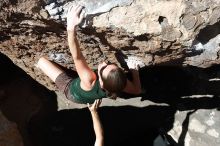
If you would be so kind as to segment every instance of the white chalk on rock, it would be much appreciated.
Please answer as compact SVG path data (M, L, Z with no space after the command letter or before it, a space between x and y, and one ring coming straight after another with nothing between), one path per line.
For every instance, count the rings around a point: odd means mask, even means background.
M52 53L50 54L49 55L49 60L51 60L55 62L62 63L67 63L68 61L66 59L65 54L61 53Z
M127 64L129 68L134 68L135 63L137 66L138 64L140 68L141 68L146 66L144 62L143 62L141 58L134 56L128 56L126 60L125 58L125 61Z
M49 11L49 10L53 10L51 9L55 8L56 4L55 3L51 3L51 4L45 6L45 9Z
M58 14L59 12L59 8L53 8L55 9L48 10L49 14L52 16L54 16Z

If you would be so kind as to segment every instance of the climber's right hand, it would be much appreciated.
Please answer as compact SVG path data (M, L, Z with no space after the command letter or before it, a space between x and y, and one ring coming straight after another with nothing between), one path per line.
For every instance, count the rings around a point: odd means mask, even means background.
M82 21L84 17L85 13L83 10L82 12L83 6L79 5L73 5L69 7L67 14L67 31L74 31L76 26L80 24Z

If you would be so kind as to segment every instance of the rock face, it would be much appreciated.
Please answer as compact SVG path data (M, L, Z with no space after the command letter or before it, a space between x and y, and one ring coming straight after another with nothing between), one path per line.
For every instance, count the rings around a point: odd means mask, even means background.
M176 121L174 123L174 128L167 133L172 136L177 143L177 141L182 142L178 144L188 146L201 145L205 146L206 145L219 145L219 126L218 122L219 120L218 116L219 112L215 110L199 110L195 111L181 112L176 113L175 117ZM208 141L206 140L209 139Z
M46 78L40 74L34 66L40 56L46 55L55 59L64 66L71 68L74 66L72 62L66 41L65 22L65 13L68 7L72 3L78 3L85 6L86 16L86 21L83 29L79 28L78 33L81 48L86 56L88 62L93 68L102 60L98 59L104 57L119 64L120 63L118 54L131 55L138 57L148 66L151 65L191 65L201 67L208 67L219 62L218 52L219 48L219 41L218 37L220 25L219 21L220 17L219 12L220 9L218 0L206 1L208 0L197 1L169 0L156 1L152 0L148 1L140 0L135 1L131 0L111 1L98 1L92 2L85 0L78 0L70 2L63 0L54 1L50 0L36 0L32 2L21 0L19 2L5 1L0 5L2 9L1 16L1 37L0 39L1 43L0 47L1 51L11 57L13 61L21 67L40 82L54 88L51 83L45 83ZM198 48L198 44L203 47Z
M210 39L216 39L216 35L209 35L214 32L219 35L219 21L220 17L218 12L219 10L219 1L184 1L180 0L176 1L153 1L155 0L147 1L142 0L134 1L121 1L95 2L92 4L84 0L74 1L74 3L78 3L85 6L87 13L86 19L92 22L92 27L99 28L108 28L114 31L116 27L123 30L126 32L126 36L122 38L118 34L113 34L116 38L120 37L120 41L114 41L107 36L106 38L109 44L116 49L123 50L120 47L123 43L129 52L129 48L137 47L138 51L133 54L135 55L140 54L140 56L144 58L146 54L150 54L152 56L153 60L152 64L171 63L169 62L181 59L186 60L177 64L179 65L186 64L202 67L207 67L218 62L218 58L216 58L219 49L218 42L208 44L212 48L211 52L205 48L199 51L194 49L195 42L201 42L204 46ZM202 38L208 36L205 43L200 38L198 41L197 37ZM200 55L200 63L198 63L198 59L193 58L198 55ZM208 53L211 60L204 57ZM68 4L62 8L66 9L70 5ZM52 14L56 16L52 16L58 18L59 14ZM136 37L142 37L141 41ZM207 29L211 31L204 31ZM105 33L109 33L104 30ZM149 62L145 63L149 65ZM191 54L193 52L193 57ZM55 3L53 3L55 7Z

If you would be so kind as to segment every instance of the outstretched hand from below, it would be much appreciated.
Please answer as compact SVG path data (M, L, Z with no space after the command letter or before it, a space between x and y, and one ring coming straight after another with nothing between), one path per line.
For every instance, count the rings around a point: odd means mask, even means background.
M100 105L102 100L100 99L96 99L98 100L95 100L93 104L90 105L88 102L87 105L90 111L93 112L97 112L97 110Z

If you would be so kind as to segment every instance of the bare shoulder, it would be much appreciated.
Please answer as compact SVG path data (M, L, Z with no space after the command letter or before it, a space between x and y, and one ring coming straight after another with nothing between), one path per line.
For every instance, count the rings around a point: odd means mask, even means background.
M86 73L82 76L80 77L84 79L81 79L80 85L82 89L86 91L90 91L94 86L97 80L97 78L95 72L91 72L93 73L86 74Z

